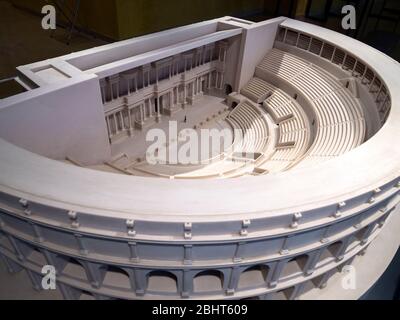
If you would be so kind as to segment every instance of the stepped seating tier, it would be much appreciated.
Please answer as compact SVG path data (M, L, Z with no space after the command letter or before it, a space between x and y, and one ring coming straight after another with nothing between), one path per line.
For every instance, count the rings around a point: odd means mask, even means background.
M309 121L304 111L297 101L280 89L262 79L254 76L241 91L241 94L252 100L253 102L258 103L262 98L263 111L270 115L276 125L277 139L274 149L265 159L257 164L257 167L268 172L282 171L288 168L306 152L310 141L310 130Z
M255 77L253 77L243 88L241 91L241 94L247 97L251 100L257 103L260 103L265 100L270 93L270 92L274 90L274 87L265 81L259 78Z
M242 140L240 144L235 146L235 152L258 153L264 153L268 139L268 125L261 111L249 101L244 101L233 110L228 117L231 122L235 124L235 137L238 129L242 134Z
M316 135L313 143L299 165L303 166L309 163L314 163L318 160L325 160L347 152L361 144L364 140L366 129L363 111L360 103L342 83L331 74L303 59L286 52L276 49L272 49L257 67L255 75L260 78L267 79L272 77L289 84L305 97L310 103L315 115ZM287 98L279 92L266 99L267 106L277 118L282 119L290 113L296 118L293 108L290 108L290 104L285 102ZM301 123L292 121L282 124L281 135L290 130L291 131L301 130Z

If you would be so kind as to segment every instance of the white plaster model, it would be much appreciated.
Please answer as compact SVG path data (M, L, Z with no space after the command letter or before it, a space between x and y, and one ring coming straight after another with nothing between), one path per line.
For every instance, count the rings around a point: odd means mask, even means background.
M28 91L0 101L0 255L12 273L25 268L35 288L40 289L42 265L56 266L58 287L68 300L90 295L97 298L156 299L226 299L259 298L264 299L341 298L343 293L337 283L326 286L328 278L354 260L360 274L366 275L359 289L345 294L345 298L358 298L375 282L389 262L399 242L392 227L383 226L388 219L399 224L400 150L394 142L400 133L399 64L380 52L360 42L326 29L283 17L256 23L230 17L224 17L18 67L19 79ZM229 147L206 164L195 165L146 163L146 133L153 128L168 129L169 120L178 120L179 129L228 128L234 134ZM369 259L368 265L355 257L369 246L383 247L382 242L392 242L387 251L374 249L375 259ZM251 145L252 157L246 156Z

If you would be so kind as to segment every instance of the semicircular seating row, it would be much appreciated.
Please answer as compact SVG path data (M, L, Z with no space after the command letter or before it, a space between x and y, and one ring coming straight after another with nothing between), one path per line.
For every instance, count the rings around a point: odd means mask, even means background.
M236 177L253 171L252 166L256 159L262 155L268 144L269 136L269 125L264 117L265 113L256 106L252 105L250 100L242 103L230 113L224 121L220 121L216 123L219 130L228 129L232 131L233 135L224 135L224 139L232 139L229 147L220 149L220 154L214 156L210 159L202 159L206 164L191 164L187 165L179 163L174 165L167 163L155 166L144 162L132 165L132 160L127 156L118 158L112 165L124 173L134 175L138 173L145 176L156 176L165 178L182 179L193 179L216 178Z
M181 174L174 177L178 179L189 178L228 177L236 177L253 171L253 165L257 159L262 156L267 147L270 138L269 127L268 123L263 111L249 101L244 101L237 106L234 110L230 112L226 119L233 132L233 140L232 145L229 151L225 150L225 156L219 161L200 169L186 174Z
M275 172L285 170L289 168L307 151L311 137L309 121L307 116L297 101L280 89L265 81L257 77L253 77L241 91L241 94L258 103L262 103L263 107L272 118L277 127L277 133L276 144L273 146L275 150L259 163L257 167L270 172Z
M266 173L286 170L294 166L298 167L308 165L338 156L360 145L364 140L366 128L361 104L341 82L331 74L307 61L294 55L274 48L268 52L262 61L256 68L255 75L241 90L241 94L246 97L227 117L226 121L234 131L233 152L224 156L221 160L202 168L180 174L164 172L158 176L181 178L234 177L248 172L247 165L254 166L256 173ZM313 141L311 135L311 122L304 110L296 100L282 90L271 84L270 82L280 83L284 82L291 86L309 102L315 116L312 122L315 122L316 132ZM272 133L274 122L277 127L276 134ZM158 175L155 171L151 175Z
M234 152L253 154L262 153L265 151L268 140L268 124L262 113L262 111L248 101L244 101L231 112L226 119L231 125L234 131L234 136L235 140L234 147Z
M338 156L353 149L363 143L366 131L366 126L362 107L358 99L336 78L331 74L319 67L314 65L308 61L289 53L274 48L268 52L260 64L256 67L255 76L262 79L279 83L284 82L292 87L309 101L315 115L316 134L313 143L305 155L298 162L297 166L306 166ZM267 98L265 102L267 106L271 106Z

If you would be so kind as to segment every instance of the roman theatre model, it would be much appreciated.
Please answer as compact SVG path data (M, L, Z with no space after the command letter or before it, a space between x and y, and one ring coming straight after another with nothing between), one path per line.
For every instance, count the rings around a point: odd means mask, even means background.
M384 54L360 42L330 30L283 17L256 23L231 17L223 17L99 47L19 67L15 80L25 89L22 93L0 100L0 257L10 272L27 272L35 289L42 289L42 266L51 265L56 269L57 290L67 299L355 299L367 292L388 266L400 243L400 213L396 209L400 194L400 65ZM196 163L168 162L153 164L147 158L151 145L146 136L155 128L167 133L174 122L177 132L153 152L159 154L170 148L183 146L185 131L200 132L205 129L223 130L232 134L222 151ZM347 288L343 279L353 273L356 281L355 288Z

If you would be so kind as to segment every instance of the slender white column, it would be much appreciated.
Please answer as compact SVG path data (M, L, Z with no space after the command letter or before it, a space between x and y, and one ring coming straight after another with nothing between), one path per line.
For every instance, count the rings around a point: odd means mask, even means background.
M106 120L109 136L111 138L113 134L112 134L109 118L109 116L106 116Z
M224 73L221 73L220 80L220 89L223 89L224 75Z
M144 103L145 103L145 106L147 106L148 113L150 118L152 117L152 113L150 101L146 100Z
M157 107L158 105L157 112L157 119L160 119L161 115L161 105L160 101L161 103L160 97L157 97L157 102L158 100Z
M139 107L140 113L140 122L143 124L145 120L143 107L142 103Z
M153 107L151 101L151 99L146 99L145 102L146 104L146 101L149 109L149 113L151 117L155 114L154 113Z
M156 82L158 85L159 76L158 67L156 67Z
M129 130L131 133L133 128L132 124L131 113L131 109L127 108L128 114L129 128Z
M145 106L143 102L141 105L143 117L143 120L146 121L147 120L147 116L145 110Z
M117 123L116 114L115 112L113 115L113 117L115 126L115 130L116 134L119 132Z
M119 112L121 124L121 129L123 132L125 127L124 124L123 112L121 111Z
M183 95L182 99L183 97L182 102L183 108L184 108L187 102L187 88L185 82L183 85Z

